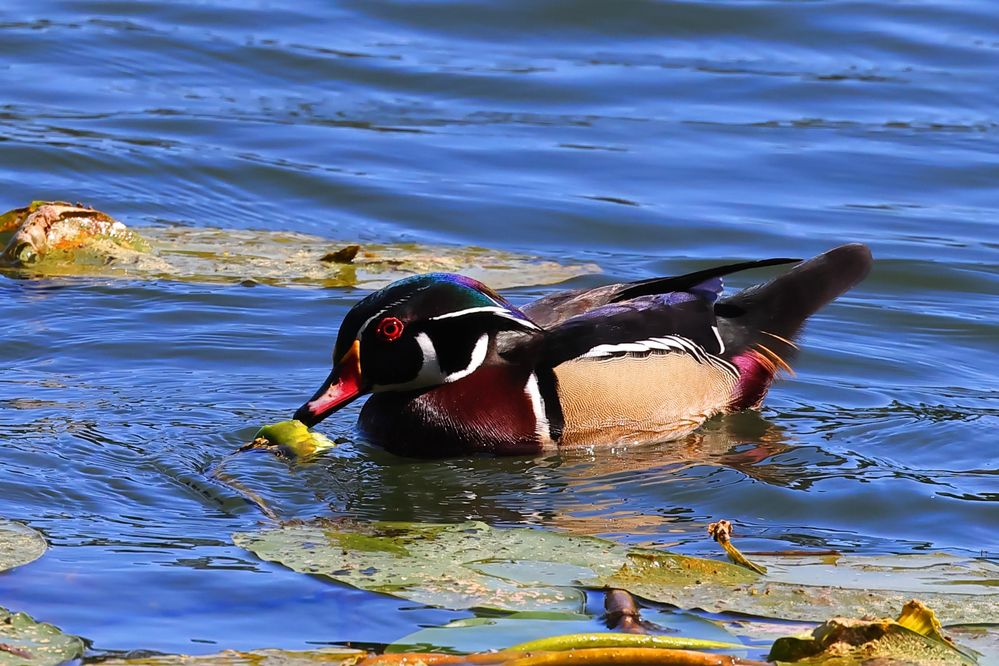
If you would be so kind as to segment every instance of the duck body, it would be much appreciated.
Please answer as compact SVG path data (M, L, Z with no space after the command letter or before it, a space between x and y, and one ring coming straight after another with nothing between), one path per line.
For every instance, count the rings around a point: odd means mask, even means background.
M370 295L353 307L342 323L334 352L335 368L318 392L294 416L311 426L359 396L371 392L358 420L361 430L372 441L400 455L435 457L471 453L519 455L551 449L667 441L685 436L716 414L758 407L779 370L788 370L797 348L793 341L808 316L864 278L873 262L865 245L842 246L794 267L770 281L721 299L722 275L797 261L774 259L723 266L685 275L603 286L595 289L557 292L517 308L483 284L454 274L432 274L406 278Z

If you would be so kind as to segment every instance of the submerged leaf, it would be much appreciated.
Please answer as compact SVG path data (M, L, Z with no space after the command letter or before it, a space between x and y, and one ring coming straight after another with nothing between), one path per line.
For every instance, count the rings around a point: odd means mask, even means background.
M82 656L84 649L84 642L78 637L65 634L51 624L37 622L25 613L12 613L0 606L0 666L44 666L60 664Z
M29 563L40 557L47 549L46 539L38 532L26 526L14 522L0 521L0 572Z

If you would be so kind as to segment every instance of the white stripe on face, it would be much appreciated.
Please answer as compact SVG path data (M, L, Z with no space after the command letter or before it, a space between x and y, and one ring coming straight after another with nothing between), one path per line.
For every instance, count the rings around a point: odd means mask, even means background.
M506 308L498 306L481 306L443 314L431 318L432 321L436 321L446 319L473 314L484 313L491 313L512 321L526 328L534 330L541 330L534 323L519 317L515 314Z
M471 374L481 366L487 355L489 343L489 338L488 334L483 334L478 339L471 353L468 366L462 370L449 374L444 377L444 382L453 382L463 378Z

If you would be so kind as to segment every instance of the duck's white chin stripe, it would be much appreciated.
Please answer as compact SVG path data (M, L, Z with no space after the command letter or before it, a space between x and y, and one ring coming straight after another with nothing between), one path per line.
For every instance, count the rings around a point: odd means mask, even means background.
M469 375L479 368L485 360L488 351L489 339L488 334L483 334L478 339L471 353L468 366L462 370L449 374L444 377L444 382L453 382L463 378Z
M546 414L544 401L539 388L537 376L535 373L531 373L525 385L525 392L530 400L532 408L536 421L535 431L541 445L548 445L552 444L550 429L550 425Z

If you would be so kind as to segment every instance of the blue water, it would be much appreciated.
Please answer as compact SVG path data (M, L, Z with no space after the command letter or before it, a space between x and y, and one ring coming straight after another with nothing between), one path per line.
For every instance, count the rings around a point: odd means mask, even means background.
M543 526L708 554L704 525L717 517L734 520L747 550L814 547L861 553L999 553L999 387L995 364L999 341L999 5L991 1L520 2L114 1L6 0L0 13L0 209L42 199L83 200L129 224L288 230L362 243L409 241L481 246L602 267L565 287L688 271L724 261L811 255L850 240L869 243L878 263L867 281L812 319L795 375L776 386L761 413L726 418L682 442L631 450L538 458L411 461L392 457L355 438L356 404L322 425L327 434L353 440L311 465L294 467L262 453L227 460L226 472L287 518L325 515ZM384 643L464 614L420 607L296 574L235 548L228 535L264 520L258 508L209 472L263 423L287 418L324 378L339 320L364 291L97 279L20 279L0 275L0 325L5 359L0 386L0 515L42 530L53 548L34 564L0 575L0 605L28 612L91 641L93 652L142 649L205 654L225 648L298 648L347 641ZM561 287L535 286L507 292L519 303ZM770 274L732 279L735 288Z

